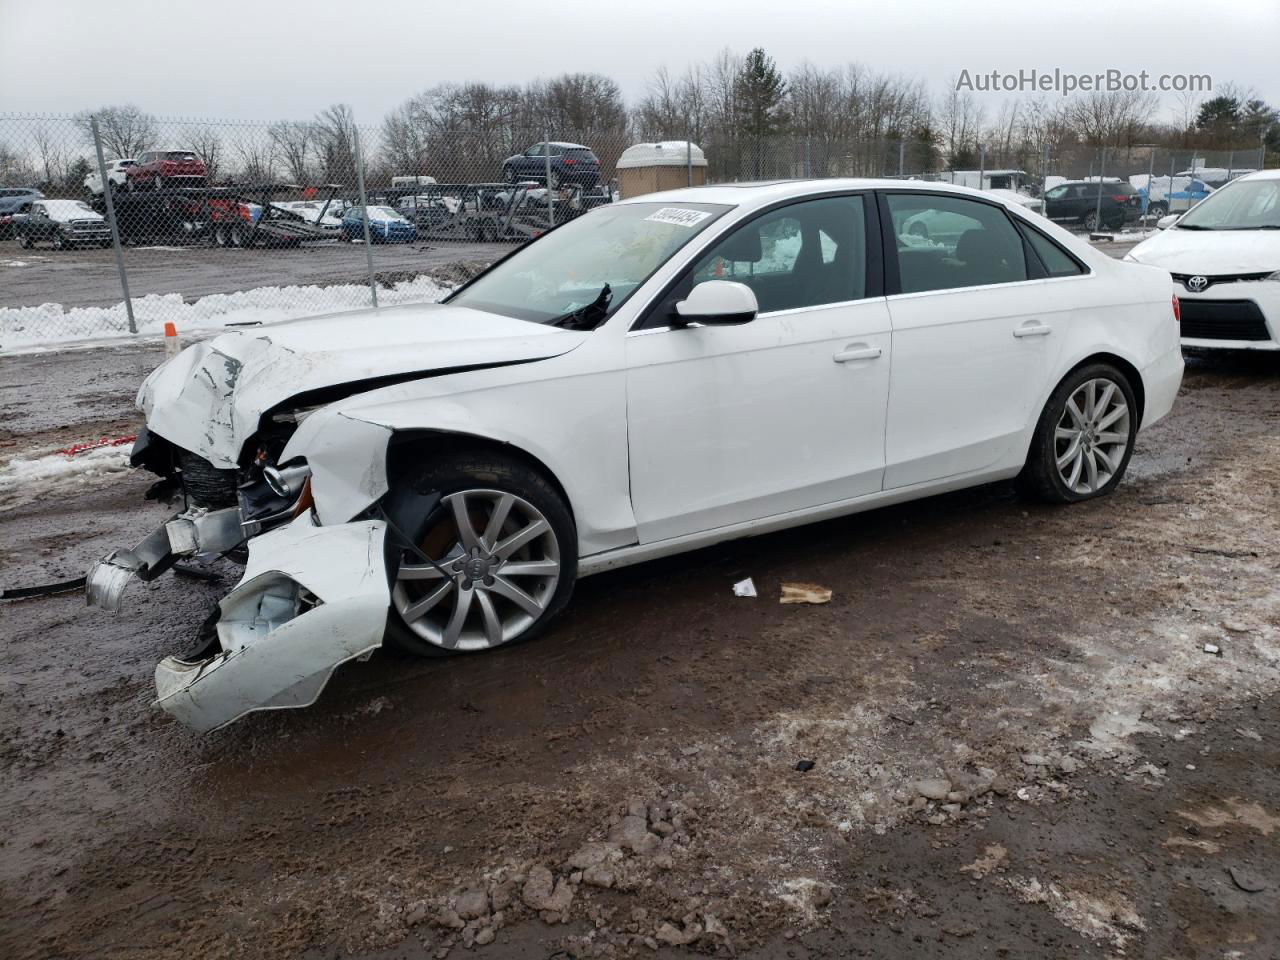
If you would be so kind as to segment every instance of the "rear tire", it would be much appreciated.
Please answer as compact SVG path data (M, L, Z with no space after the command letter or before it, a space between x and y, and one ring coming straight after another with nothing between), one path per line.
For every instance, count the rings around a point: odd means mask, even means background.
M1052 393L1037 423L1026 464L1018 478L1018 487L1026 494L1049 503L1074 503L1109 494L1121 481L1131 458L1139 420L1139 410L1129 378L1112 364L1097 362L1082 366L1067 376Z
M1081 222L1086 231L1092 233L1096 231L1099 223L1096 211L1091 211L1085 215Z
M548 479L518 460L490 452L463 452L435 457L406 483L420 497L437 492L445 497L430 517L415 513L416 506L404 509L396 518L396 525L449 574L448 581L416 552L403 547L393 533L388 535L388 569L393 592L385 639L391 648L414 656L438 656L492 649L531 639L542 633L569 601L577 574L577 531L567 505ZM517 535L544 528L520 546L503 548ZM465 607L455 628L459 603ZM471 529L463 534L459 523L467 523Z

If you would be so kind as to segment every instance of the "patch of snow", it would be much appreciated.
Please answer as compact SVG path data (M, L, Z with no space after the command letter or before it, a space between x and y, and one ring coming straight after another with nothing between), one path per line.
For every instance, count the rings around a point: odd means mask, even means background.
M50 487L88 483L126 472L129 468L130 445L93 447L70 456L61 452L30 458L16 457L0 468L0 506L7 508L48 493Z
M187 304L180 294L152 294L132 300L140 336L162 336L165 322L174 322L181 336L202 331L215 331L229 324L269 323L328 313L369 308L369 288L365 285L263 287L234 293L209 295ZM129 337L127 316L123 302L110 307L66 308L59 304L50 303L39 306L0 309L0 354L32 351L55 344L111 341ZM452 289L424 276L379 289L380 305L438 302Z
M12 259L10 260L0 260L0 266L13 267L22 267L28 265L27 261Z

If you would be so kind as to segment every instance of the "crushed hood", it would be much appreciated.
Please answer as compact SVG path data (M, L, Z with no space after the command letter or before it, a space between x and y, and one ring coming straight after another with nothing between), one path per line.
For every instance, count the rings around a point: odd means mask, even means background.
M156 369L142 384L137 398L151 432L210 461L217 468L235 467L244 442L257 430L261 415L296 396L348 384L357 392L385 384L387 378L400 378L546 359L566 353L582 343L589 334L563 330L463 307L429 304L367 310L243 328L191 346Z
M1249 230L1213 231L1186 230L1174 227L1159 233L1136 246L1130 253L1130 257L1139 262L1163 268L1171 272L1183 274L1226 275L1280 271L1280 231Z

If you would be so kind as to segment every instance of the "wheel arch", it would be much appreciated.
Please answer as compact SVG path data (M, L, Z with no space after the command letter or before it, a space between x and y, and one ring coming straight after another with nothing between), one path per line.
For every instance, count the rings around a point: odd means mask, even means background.
M1113 352L1099 351L1088 355L1063 372L1051 389L1050 394L1068 377L1086 365L1093 363L1108 363L1118 368L1129 379L1137 405L1137 423L1142 424L1145 410L1146 395L1141 372L1131 361Z
M469 452L494 453L519 461L545 478L560 496L576 526L577 518L573 501L560 478L541 458L513 443L478 434L431 428L409 428L394 431L388 443L387 458L387 484L393 488L398 481L404 478L418 458L426 458L444 453Z

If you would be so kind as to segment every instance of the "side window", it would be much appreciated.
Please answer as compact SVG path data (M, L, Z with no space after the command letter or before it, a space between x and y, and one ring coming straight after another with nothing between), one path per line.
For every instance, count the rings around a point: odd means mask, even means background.
M1029 278L1021 235L998 206L964 198L922 194L889 194L887 200L896 246L901 292L908 293L1023 281Z
M1067 195L1068 189L1066 186L1058 186L1046 192L1045 197L1050 200L1058 200L1063 198Z
M1078 275L1083 272L1079 264L1055 243L1036 230L1026 226L1024 231L1032 248L1044 266L1049 277L1061 277Z
M751 287L755 293L762 313L850 301L865 297L867 285L866 226L863 196L839 196L808 200L782 207L742 225L716 244L695 264L691 283L717 279L738 281Z
M540 143L531 147L526 151L526 155L532 157L542 157L544 154L544 145Z

